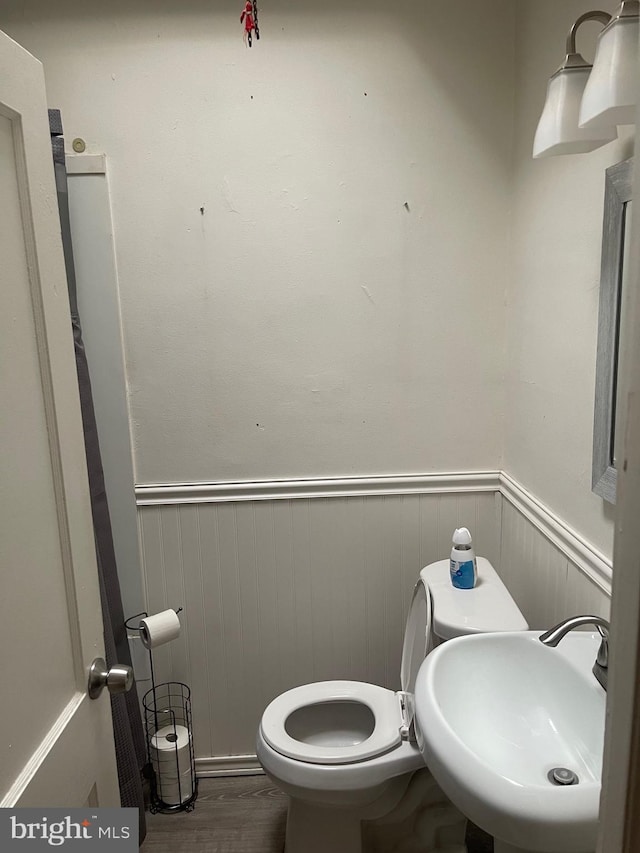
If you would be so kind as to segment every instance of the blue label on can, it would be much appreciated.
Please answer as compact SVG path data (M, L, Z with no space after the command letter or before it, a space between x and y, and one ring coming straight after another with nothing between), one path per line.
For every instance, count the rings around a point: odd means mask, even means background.
M475 568L473 560L462 562L457 562L450 559L450 573L453 586L460 589L472 589L475 585Z

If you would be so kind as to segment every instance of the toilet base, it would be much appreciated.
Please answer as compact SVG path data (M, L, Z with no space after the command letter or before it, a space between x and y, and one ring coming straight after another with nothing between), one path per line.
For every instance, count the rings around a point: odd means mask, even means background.
M426 768L413 774L405 774L389 780L382 790L374 790L370 801L356 805L352 803L341 806L303 800L296 797L290 797L287 820L285 853L391 853L397 849L418 850L422 853L433 853L445 849L450 853L467 853L465 842L466 819L445 797Z
M361 849L361 823L359 817L352 811L313 805L304 801L290 798L287 817L285 849L285 853L326 853L332 851L343 853L358 853Z

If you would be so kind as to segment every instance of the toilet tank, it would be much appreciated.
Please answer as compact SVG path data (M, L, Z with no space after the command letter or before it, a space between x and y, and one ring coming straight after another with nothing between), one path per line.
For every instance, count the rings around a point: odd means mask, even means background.
M420 571L421 578L428 587L432 598L432 632L440 641L471 634L504 631L526 631L529 627L521 612L492 565L486 558L477 557L477 583L473 589L458 589L453 587L450 578L449 560L443 560L430 564Z

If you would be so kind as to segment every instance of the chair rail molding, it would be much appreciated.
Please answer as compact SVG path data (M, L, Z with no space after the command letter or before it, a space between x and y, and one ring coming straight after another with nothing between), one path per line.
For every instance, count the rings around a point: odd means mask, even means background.
M573 563L610 597L611 595L612 573L612 560L604 555L548 507L530 493L507 473L502 470L499 477L501 494Z
M332 478L229 482L136 485L137 506L198 503L207 503L288 499L302 498L353 497L374 495L439 494L466 492L490 492L499 490L501 474L497 471L474 472Z

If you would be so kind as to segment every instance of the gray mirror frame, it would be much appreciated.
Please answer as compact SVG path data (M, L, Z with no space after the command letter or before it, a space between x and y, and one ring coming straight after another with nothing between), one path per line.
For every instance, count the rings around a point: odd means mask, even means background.
M633 169L633 157L606 169L599 303L592 469L592 490L610 503L616 503L617 473L613 463L613 450L615 433L618 354L622 292L622 269L624 248L625 205L632 198Z

